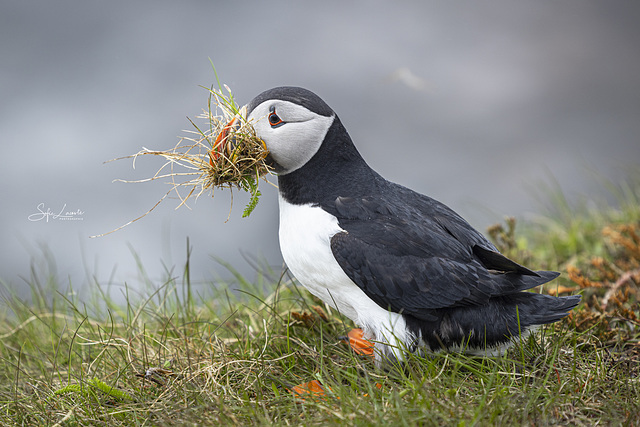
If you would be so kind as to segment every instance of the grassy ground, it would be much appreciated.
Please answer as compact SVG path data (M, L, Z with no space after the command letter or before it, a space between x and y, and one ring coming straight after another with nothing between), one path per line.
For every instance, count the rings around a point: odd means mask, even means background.
M461 425L640 424L640 309L638 304L640 269L640 179L620 188L620 210L563 207L561 216L519 225L517 233L510 219L488 231L505 253L537 268L555 268L565 274L542 292L558 293L581 292L585 300L569 318L514 346L504 357L492 359L453 354L413 356L402 370L377 371L369 360L356 356L339 340L353 325L312 297L286 274L265 293L263 283L249 283L238 277L240 293L221 289L214 298L202 298L193 293L187 265L181 274L150 286L143 298L128 297L126 304L114 304L98 287L89 302L51 291L61 285L36 274L31 279L33 297L27 303L5 290L0 309L0 425L184 425L263 424L296 425L344 423L362 425ZM324 398L302 399L289 392L290 386L319 378L329 390Z

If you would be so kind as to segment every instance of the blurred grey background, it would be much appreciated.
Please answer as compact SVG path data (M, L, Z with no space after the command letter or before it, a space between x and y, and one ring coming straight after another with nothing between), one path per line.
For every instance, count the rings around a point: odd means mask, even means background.
M299 85L315 91L336 110L364 157L381 175L445 202L481 230L506 215L525 216L539 208L528 188L556 179L567 194L590 194L599 191L590 170L614 181L624 176L624 169L640 161L640 3L625 1L438 1L372 1L260 2L170 1L57 1L3 2L0 8L0 132L2 144L0 233L2 237L0 278L19 293L24 292L31 268L53 274L61 284L79 289L95 280L110 287L116 297L123 283L136 287L141 279L133 250L151 279L159 284L169 269L179 276L185 262L187 236L192 246L191 272L194 282L203 283L231 276L214 258L224 259L252 280L256 273L243 256L258 258L279 272L282 264L277 241L277 193L273 187L262 185L263 197L250 219L240 218L246 198L236 193L230 220L228 190L176 210L177 200L167 200L148 216L118 232L94 240L87 236L110 231L149 210L164 193L167 185L111 183L115 178L138 179L151 175L161 160L142 157L133 171L130 160L103 164L104 160L135 153L143 146L154 149L171 148L190 126L186 116L195 117L206 107L207 92L198 85L210 86L215 80L208 58L214 62L222 81L231 87L240 103L246 103L261 91L279 85ZM38 211L75 211L77 220L48 219ZM55 260L56 269L47 269L47 259Z

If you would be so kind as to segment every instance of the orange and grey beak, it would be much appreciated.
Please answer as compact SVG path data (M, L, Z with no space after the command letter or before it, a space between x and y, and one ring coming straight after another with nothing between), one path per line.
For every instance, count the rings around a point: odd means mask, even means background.
M217 136L212 149L209 153L210 160L209 163L213 168L223 152L224 154L229 157L235 148L235 138L233 135L233 131L240 129L240 118L236 116L224 126L222 130Z

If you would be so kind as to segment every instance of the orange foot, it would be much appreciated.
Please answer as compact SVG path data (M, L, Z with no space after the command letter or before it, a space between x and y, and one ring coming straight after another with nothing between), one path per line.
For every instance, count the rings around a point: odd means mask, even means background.
M326 398L325 388L331 392L331 388L322 385L322 383L318 380L313 380L306 383L300 384L291 388L291 392L292 392L299 398L305 401L305 396L315 397ZM375 385L376 388L381 389L383 384L377 383ZM367 392L363 397L370 396ZM337 400L341 397L336 396Z
M319 380L313 380L312 381L305 383L300 384L291 388L291 391L298 397L304 399L304 395L309 395L315 397L325 397L326 395L324 387Z
M374 356L374 343L371 342L363 338L363 333L362 329L356 328L348 332L347 337L345 337L345 341L347 341L356 354L366 356Z

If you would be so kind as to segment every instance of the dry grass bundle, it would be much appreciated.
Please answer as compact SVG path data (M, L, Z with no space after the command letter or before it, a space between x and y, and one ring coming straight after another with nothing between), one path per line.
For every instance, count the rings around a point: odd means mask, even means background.
M138 180L115 180L128 183L139 183L165 179L172 187L149 211L137 218L110 232L91 237L99 237L116 231L142 218L151 212L168 196L174 191L180 201L176 209L184 205L192 197L196 199L209 190L213 198L214 188L235 188L249 192L252 197L242 213L244 218L254 210L261 194L258 188L259 179L270 173L272 169L264 162L268 152L264 143L256 134L255 130L246 117L246 107L239 108L228 86L224 85L227 95L222 89L206 88L209 92L208 108L196 118L206 120L206 128L199 127L195 122L189 119L195 130L187 131L191 136L181 138L172 149L159 151L145 148L133 155L123 157L111 160L133 159L133 168L138 157L147 155L163 157L166 161L152 177Z

